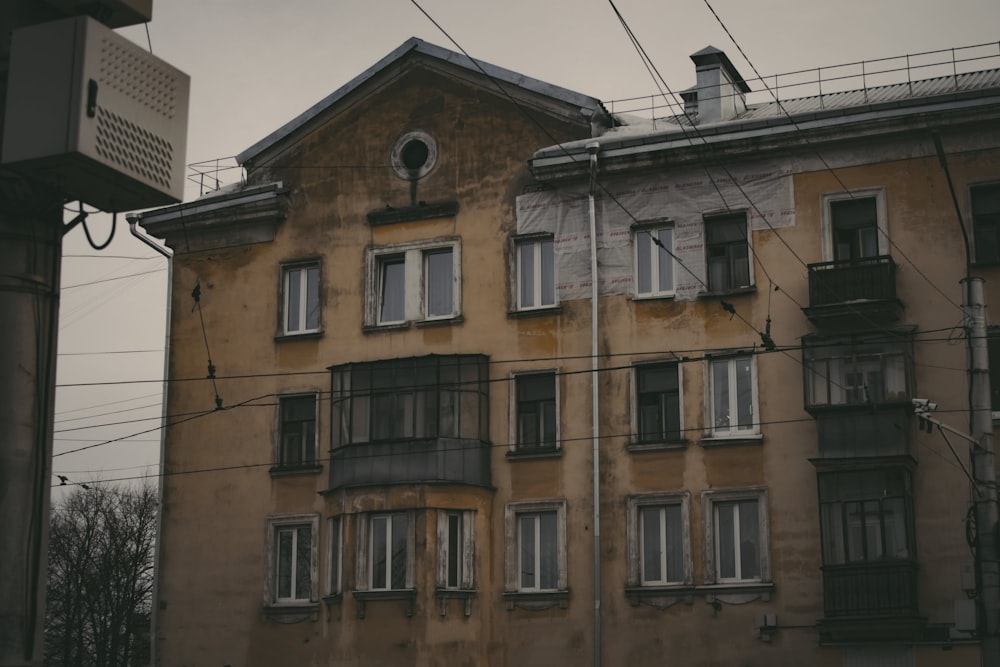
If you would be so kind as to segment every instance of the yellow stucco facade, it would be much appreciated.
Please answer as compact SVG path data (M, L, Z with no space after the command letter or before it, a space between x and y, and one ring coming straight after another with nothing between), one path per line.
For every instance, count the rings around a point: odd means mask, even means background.
M144 216L143 224L174 249L168 403L174 424L166 430L155 637L160 665L389 665L518 667L587 664L615 665L979 665L978 642L955 628L955 601L968 599L961 582L971 485L940 435L920 432L908 400L918 395L935 401L941 420L966 431L968 410L960 287L966 268L962 236L928 128L940 122L952 177L968 224L971 186L1000 181L1000 134L971 111L816 130L814 144L767 134L748 139L738 128L697 159L651 146L637 153L597 106L581 114L581 96L520 82L502 83L420 48L394 59L245 158L247 186ZM875 255L892 257L894 297L878 304L848 304L831 318L810 291L811 265L834 260L837 224L831 203L870 199L878 217ZM802 345L879 334L850 357L889 359L857 386L858 400L816 397L821 375ZM746 216L748 286L736 279L743 267L729 240L724 286L713 283L715 243L706 231L723 209ZM642 295L636 246L649 229L671 229L673 252L653 260L673 270L671 289ZM588 143L597 133L595 210L600 274L594 373L587 231ZM595 595L593 377L599 403L599 596ZM529 265L545 277L545 242L553 242L554 294L521 292ZM746 202L721 206L705 166L746 186ZM874 474L892 501L837 490ZM398 156L400 138L416 130L430 155ZM563 168L546 170L540 148L561 143ZM313 416L291 416L295 397L306 397ZM825 392L846 392L849 373L827 383ZM980 266L992 304L995 267ZM634 200L658 214L622 215ZM755 193L779 192L778 213ZM665 194L647 196L634 184L660 184ZM849 536L824 532L837 516ZM445 257L442 289L432 257ZM770 189L750 191L757 173Z

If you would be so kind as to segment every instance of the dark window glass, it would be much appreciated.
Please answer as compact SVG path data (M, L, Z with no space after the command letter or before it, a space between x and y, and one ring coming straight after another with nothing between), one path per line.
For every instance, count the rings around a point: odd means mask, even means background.
M280 465L294 465L307 463L315 461L315 446L316 440L315 431L316 399L315 394L305 396L281 397L279 401L281 416L281 426Z
M975 251L975 262L980 263L995 263L1000 262L1000 183L990 185L978 186L971 189L971 197Z
M678 364L669 364L636 366L638 417L638 437L640 442L661 442L680 438L680 402L678 372Z
M834 259L840 261L857 261L878 256L877 202L875 197L862 197L859 198L830 201L830 207L834 252Z
M722 216L705 220L705 225L709 291L722 291L750 287L750 272L747 223L745 214L739 214Z
M517 447L523 449L556 448L556 418L555 383L556 377L554 373L540 373L517 376L516 381L517 403Z

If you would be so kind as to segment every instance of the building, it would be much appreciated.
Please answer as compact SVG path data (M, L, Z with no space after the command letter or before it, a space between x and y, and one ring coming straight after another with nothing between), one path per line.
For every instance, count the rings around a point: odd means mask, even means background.
M700 665L978 665L966 516L972 501L969 478L940 435L921 432L911 404L918 395L937 403L939 419L965 431L969 414L960 286L968 265L948 179L970 232L973 267L989 280L1000 257L1000 70L958 74L756 104L746 100L751 88L723 52L710 47L693 55L698 85L684 92L685 110L651 122L609 111L599 101L411 39L347 85L240 155L248 182L185 204L143 214L138 221L174 249L168 406L177 423L166 429L155 636L159 665L427 665L660 664L665 656Z

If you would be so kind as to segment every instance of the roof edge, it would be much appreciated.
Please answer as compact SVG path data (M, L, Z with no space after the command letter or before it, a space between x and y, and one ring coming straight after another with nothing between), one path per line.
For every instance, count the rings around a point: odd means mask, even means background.
M244 165L268 149L291 135L321 114L336 103L361 87L381 72L413 51L486 76L499 82L514 85L532 92L559 100L567 104L579 107L582 115L588 119L609 115L603 103L598 99L509 70L424 41L415 37L410 37L397 48L342 86L294 118L238 154L235 158L239 164Z

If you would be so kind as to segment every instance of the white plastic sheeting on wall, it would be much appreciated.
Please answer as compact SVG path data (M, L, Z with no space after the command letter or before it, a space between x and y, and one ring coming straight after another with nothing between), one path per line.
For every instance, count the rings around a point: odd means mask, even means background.
M794 201L791 171L787 165L756 164L751 168L714 168L676 174L649 174L602 180L597 199L597 244L601 294L633 294L633 224L667 219L674 228L674 254L680 263L675 268L677 299L691 299L706 290L704 231L704 216L732 211L746 211L752 231L794 226ZM517 233L522 234L545 232L553 234L556 259L558 300L587 299L590 293L589 239L586 185L578 185L575 190L559 189L524 194L517 198Z

